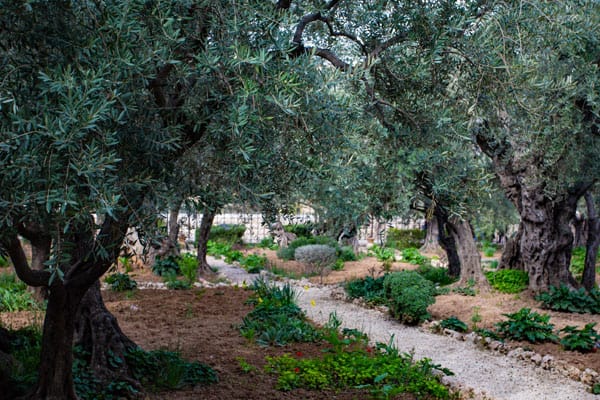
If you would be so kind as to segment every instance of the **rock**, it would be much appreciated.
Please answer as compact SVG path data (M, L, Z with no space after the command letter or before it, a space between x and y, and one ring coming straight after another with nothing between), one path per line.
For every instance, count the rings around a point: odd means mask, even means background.
M524 351L519 359L528 360L530 360L533 356L538 354L532 351Z
M589 368L587 368L581 373L580 378L581 382L587 385L591 385L595 384L598 380L598 376L599 376L597 372Z
M540 366L542 361L542 357L541 355L536 353L531 357L531 361L537 365L538 366Z
M505 345L501 342L496 340L492 340L489 344L489 349L493 351L500 351L504 346Z
M553 369L555 365L554 358L554 357L550 355L546 355L542 357L541 364L540 364L543 369L547 369L548 370Z
M518 347L508 352L507 355L509 357L520 359L522 359L522 355L524 351L522 348Z
M578 368L571 365L568 365L565 370L567 378L568 377L574 380L579 380L581 375L581 370Z

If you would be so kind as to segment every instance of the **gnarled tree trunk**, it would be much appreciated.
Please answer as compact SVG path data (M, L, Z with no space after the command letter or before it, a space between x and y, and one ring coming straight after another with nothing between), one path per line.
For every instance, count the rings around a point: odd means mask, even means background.
M420 252L425 253L439 253L442 249L439 242L439 234L440 236L438 220L435 216L427 220L427 229L425 239L423 244L420 249Z
M600 242L600 219L597 214L592 194L588 191L585 195L586 204L588 212L587 231L586 252L583 275L582 276L582 284L587 291L593 289L596 283L596 261L598 249Z
M216 212L208 208L206 208L203 213L202 218L197 237L197 257L199 265L199 268L202 273L206 273L211 272L210 266L208 263L206 258L207 254L207 245L210 232L216 213Z
M434 215L438 225L438 239L441 246L446 253L448 261L448 274L457 279L461 273L461 263L458 252L456 242L454 237L450 232L448 214L442 207L436 205L434 211Z
M520 250L522 234L523 230L522 224L520 223L517 231L513 236L508 238L504 246L501 258L498 269L506 269L525 270L522 262Z
M486 290L490 288L486 278L483 273L481 263L481 257L474 239L474 234L471 225L467 221L456 219L452 219L447 225L457 247L457 251L460 262L460 278L458 286L473 285L480 290Z

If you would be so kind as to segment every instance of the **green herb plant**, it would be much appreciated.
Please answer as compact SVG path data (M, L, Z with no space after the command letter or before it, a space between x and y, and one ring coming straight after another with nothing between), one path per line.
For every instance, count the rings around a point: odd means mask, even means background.
M581 330L574 326L567 326L560 331L566 334L561 338L560 343L565 350L582 352L583 353L594 351L597 347L600 340L600 335L594 328L597 323L588 323Z
M554 325L549 323L550 316L546 314L542 314L532 311L528 308L523 308L517 312L510 314L502 314L509 319L496 324L499 334L506 338L519 341L527 341L531 343L554 342L558 341L558 337L553 331Z

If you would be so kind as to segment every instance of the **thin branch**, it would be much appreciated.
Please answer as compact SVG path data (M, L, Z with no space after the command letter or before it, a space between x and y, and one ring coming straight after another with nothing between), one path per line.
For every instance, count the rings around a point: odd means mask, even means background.
M5 239L2 242L2 246L7 252L11 259L16 273L20 280L33 287L47 286L51 276L50 272L46 270L40 271L31 269L21 243L16 233L12 233L7 235Z

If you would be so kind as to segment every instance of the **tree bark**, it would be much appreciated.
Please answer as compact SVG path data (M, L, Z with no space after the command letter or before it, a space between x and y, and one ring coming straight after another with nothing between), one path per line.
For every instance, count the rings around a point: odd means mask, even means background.
M167 244L169 248L169 255L179 255L178 239L180 228L178 220L179 212L181 208L181 202L177 202L174 206L170 208L169 213L168 227Z
M425 239L424 243L420 249L420 252L425 253L439 253L442 249L439 242L439 226L437 218L434 217L427 220L427 230Z
M207 252L207 245L210 232L216 213L216 212L208 208L205 208L199 229L197 237L197 257L199 265L199 270L203 273L211 272L210 266L206 260Z
M448 261L448 273L451 277L458 278L461 273L461 264L455 240L449 229L449 224L447 212L441 206L435 205L434 214L438 227L438 240L442 248L446 253Z
M506 269L525 270L522 262L520 250L522 234L523 230L522 224L520 223L517 231L514 236L508 238L504 247L498 269Z
M65 287L60 279L56 278L50 287L46 312L46 316L44 321L38 382L32 393L26 396L27 399L62 400L78 400L74 388L72 372L73 358L73 353L72 349L77 310L86 289Z
M480 290L489 290L489 284L483 272L481 264L481 257L474 239L474 234L471 225L467 221L455 219L448 222L448 227L457 247L458 256L460 261L460 279L458 283L459 286L473 285Z
M600 242L600 218L598 217L592 194L588 191L585 195L586 204L588 212L587 231L586 252L583 275L582 276L582 284L585 289L589 291L595 287L596 281L596 261L598 249Z

